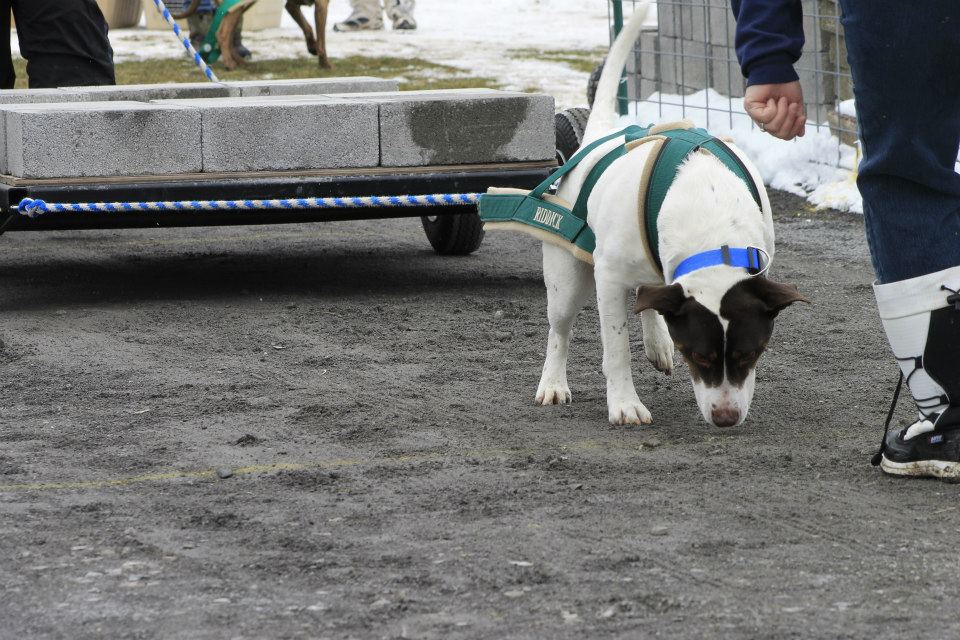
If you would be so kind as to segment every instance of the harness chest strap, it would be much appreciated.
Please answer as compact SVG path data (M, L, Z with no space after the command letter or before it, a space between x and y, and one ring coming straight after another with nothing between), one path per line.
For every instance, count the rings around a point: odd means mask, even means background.
M528 233L542 240L569 249L578 259L592 264L592 254L595 248L595 237L587 225L585 199L578 208L546 193L551 186L578 166L580 162L601 145L621 137L626 141L639 140L645 137L650 129L632 126L597 140L581 149L573 157L530 192L492 188L480 198L479 213L487 228L518 230ZM582 200L582 191L578 203Z

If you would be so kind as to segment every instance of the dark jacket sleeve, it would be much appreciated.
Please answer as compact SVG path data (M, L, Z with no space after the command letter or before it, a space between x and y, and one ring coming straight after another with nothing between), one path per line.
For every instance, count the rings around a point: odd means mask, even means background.
M804 42L802 6L800 0L731 0L736 23L736 52L743 74L747 79L747 85L784 83L799 79L792 66L800 57Z

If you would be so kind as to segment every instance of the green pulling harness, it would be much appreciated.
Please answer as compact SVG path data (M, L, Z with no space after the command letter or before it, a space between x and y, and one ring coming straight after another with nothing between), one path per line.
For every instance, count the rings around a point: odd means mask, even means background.
M212 64L218 61L221 55L217 33L224 19L230 11L244 10L258 0L223 0L216 10L212 23L208 29L203 43L200 48L200 53L206 63Z
M541 239L565 246L579 259L591 262L595 244L594 234L587 224L587 203L593 190L604 171L617 160L644 143L654 143L658 146L651 152L641 184L640 228L646 249L658 271L662 273L662 265L658 250L658 218L664 200L682 162L692 153L701 150L712 154L745 183L758 206L762 210L760 191L746 167L727 145L703 130L679 122L663 127L649 127L632 126L598 140L584 147L542 183L529 193L513 190L492 189L482 196L479 203L480 217L487 226L513 228L529 232ZM600 146L622 136L624 141L599 159L586 177L576 202L571 206L546 193L551 186L574 169L588 155Z

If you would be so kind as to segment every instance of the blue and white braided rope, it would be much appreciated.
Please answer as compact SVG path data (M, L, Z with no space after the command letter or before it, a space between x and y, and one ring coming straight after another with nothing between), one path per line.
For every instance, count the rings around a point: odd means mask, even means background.
M258 200L197 200L156 202L72 203L48 203L40 199L24 198L17 207L19 214L29 217L37 217L46 213L109 213L142 212L214 211L291 210L332 208L407 207L420 207L466 205L477 204L481 193L444 194L350 197L308 198Z
M194 61L208 79L212 82L220 82L214 73L191 44L189 38L185 36L165 5L161 0L154 0L154 3L164 19L172 28L174 32L187 51L192 56Z

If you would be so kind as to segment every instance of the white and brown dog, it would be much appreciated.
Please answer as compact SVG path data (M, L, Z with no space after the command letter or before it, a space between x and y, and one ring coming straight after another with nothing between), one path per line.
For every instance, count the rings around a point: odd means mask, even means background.
M601 328L609 421L615 425L651 423L652 417L638 395L633 382L628 331L628 301L636 291L635 309L641 316L646 357L662 372L672 374L675 345L689 366L697 403L705 420L719 427L739 425L745 420L754 394L755 366L770 340L776 315L793 302L807 301L794 287L751 274L747 269L723 263L697 269L673 279L676 268L689 257L728 247L756 247L771 260L774 254L774 230L770 205L757 170L741 151L729 145L759 187L760 207L745 183L715 157L707 153L692 153L679 168L659 211L657 248L665 277L648 256L638 221L642 178L653 145L643 144L616 160L601 176L589 198L587 222L597 239L592 266L563 248L544 242L543 263L550 327L546 357L536 397L537 404L558 404L572 401L566 371L571 330L579 311L596 291ZM609 134L617 122L616 100L621 73L641 29L647 6L643 3L611 48L584 136L584 146ZM624 143L622 138L600 146L562 181L556 196L565 202L575 202L590 168L615 145Z

